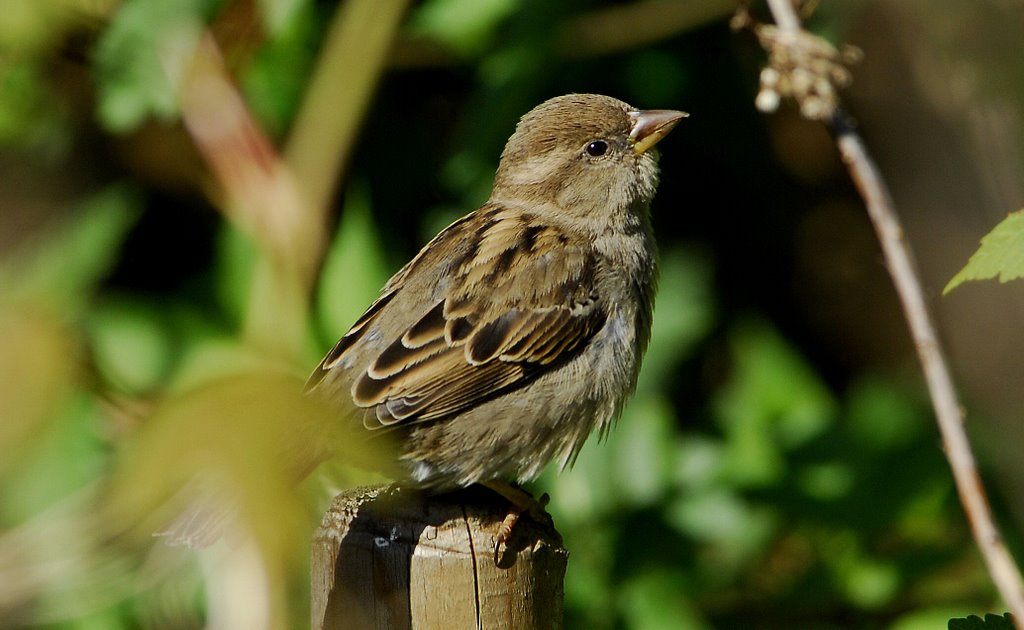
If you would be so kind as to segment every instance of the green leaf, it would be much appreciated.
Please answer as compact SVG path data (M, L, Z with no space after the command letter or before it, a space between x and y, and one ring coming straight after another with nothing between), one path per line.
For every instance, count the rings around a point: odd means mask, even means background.
M457 53L467 56L480 52L491 41L492 35L502 21L514 12L518 7L514 0L430 0L419 7L410 19L410 28L415 34L432 38L444 43Z
M91 346L96 366L107 382L116 384L119 389L130 392L152 392L163 385L169 374L175 345L166 320L168 305L144 301L135 296L110 296L102 298L88 317Z
M669 568L660 568L632 576L621 588L621 594L618 599L626 622L625 627L633 629L658 630L697 630L709 627L687 592L680 587L686 584L686 575L677 569Z
M310 72L318 49L309 43L319 39L320 17L308 0L265 0L261 3L265 22L271 37L262 44L241 78L247 104L264 128L273 136L279 137L286 132L307 87Z
M896 383L876 375L865 375L851 384L847 397L847 407L845 415L845 423L855 441L861 446L874 452L904 448L913 443L929 425L929 419L920 412L922 405Z
M0 427L0 452L8 455L0 459L0 480L8 470L17 466L27 447L43 433L46 426L56 419L68 397L73 383L79 378L78 341L54 314L38 308L11 308L0 305L0 328L4 333L4 343L0 344L0 407L3 417Z
M4 51L4 63L14 58L30 56L44 57L50 50L61 45L68 32L81 27L81 15L89 11L102 11L98 7L89 9L67 0L36 0L32 2L14 1L0 2L3 18L0 22L0 50Z
M214 277L215 294L218 304L233 325L240 326L248 307L252 290L254 270L259 258L258 248L251 238L231 222L223 222L217 237L216 250L217 254Z
M348 193L337 233L326 256L318 290L317 313L321 327L332 343L347 330L378 294L388 275L389 267L383 254L383 247L372 218L371 202L365 187L353 186Z
M769 486L782 478L787 464L783 453L806 443L826 430L835 420L837 405L827 388L803 357L776 332L764 323L755 321L744 324L731 332L733 371L728 384L718 393L714 402L716 415L726 435L728 475L742 486Z
M664 253L660 262L660 278L652 325L651 338L643 363L637 388L638 394L674 388L675 367L691 354L698 343L706 337L714 324L715 310L714 300L709 289L711 285L711 270L708 260L697 252L687 249L673 248Z
M65 105L45 88L46 70L44 64L26 59L14 59L0 65L0 143L11 146L25 146L64 157L72 142L72 135Z
M616 435L610 439L610 460L608 464L613 474L611 486L621 497L621 504L639 506L656 504L668 491L677 462L678 447L674 413L670 402L663 396L653 394L634 398L615 430Z
M131 131L151 116L164 121L172 119L178 115L177 78L183 71L205 22L220 4L220 0L179 0L172 2L161 0L137 0L122 4L97 44L95 56L99 90L98 110L101 121L109 129L120 132Z
M302 380L275 367L264 371L258 370L210 379L190 389L162 398L127 447L122 450L109 487L107 510L112 522L136 529L142 534L166 528L180 511L202 510L210 500L217 510L235 511L236 523L249 532L269 557L293 559L301 557L304 537L298 533L305 512L294 486L315 465L334 455L369 466L383 466L381 451L388 446L382 442L367 443L362 432L350 432L337 421L337 409L303 392ZM268 505L273 507L273 518L267 518Z
M33 296L54 299L73 311L78 309L79 303L108 272L117 260L121 243L138 216L138 200L133 191L124 186L112 186L90 198L52 230L7 260L0 260L0 287L10 297L22 297Z
M39 431L34 440L15 453L17 466L6 472L0 488L3 498L3 517L5 526L13 522L19 522L39 513L97 479L108 464L109 446L102 437L99 413L95 401L78 391L65 399L65 404L54 411L50 422Z
M1001 283L1024 277L1024 209L1010 214L988 234L982 238L980 248L973 254L965 267L952 278L943 290L943 295L947 294L955 288L967 281L992 279L997 277Z
M274 34L287 27L299 12L312 8L311 0L258 0L257 2L265 27L269 33Z

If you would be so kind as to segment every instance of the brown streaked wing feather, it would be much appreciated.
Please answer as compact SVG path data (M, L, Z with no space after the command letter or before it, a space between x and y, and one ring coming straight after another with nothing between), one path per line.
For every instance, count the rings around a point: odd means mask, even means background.
M515 310L496 320L476 327L465 342L448 343L443 335L418 348L407 348L399 338L356 381L352 391L354 400L360 407L375 408L374 421L363 420L369 429L393 426L399 423L433 420L456 414L491 398L525 385L548 365L574 357L604 323L604 313L597 308L581 309L575 312L559 307L544 313L527 313ZM386 358L388 366L403 365L401 370L381 370L377 363Z
M437 239L465 239L457 257L445 263L452 275L444 300L430 305L423 315L388 344L355 381L350 392L356 405L365 409L364 427L377 429L449 417L525 385L549 368L576 356L605 323L606 312L592 296L596 262L581 249L569 247L570 238L554 226L538 224L535 216L498 204L491 204L445 231ZM544 253L554 247L561 248L560 265L555 271ZM427 264L422 255L407 266L407 274L416 274L418 263ZM494 288L491 295L480 295L480 283ZM506 288L512 281L523 290L509 293Z
M304 389L307 393L315 388L323 379L326 374L340 361L345 354L364 334L368 325L395 296L396 291L391 290L380 295L327 354L306 381Z
M525 373L536 367L526 364L495 361L483 366L475 366L465 362L461 349L454 348L444 356L437 358L438 369L419 375L425 377L418 384L417 394L395 392L373 407L373 413L364 417L364 426L369 429L392 427L403 422L416 422L434 420L452 415L510 389L524 381Z

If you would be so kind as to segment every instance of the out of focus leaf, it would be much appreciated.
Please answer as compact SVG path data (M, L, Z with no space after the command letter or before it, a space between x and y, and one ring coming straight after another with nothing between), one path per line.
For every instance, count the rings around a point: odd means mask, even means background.
M271 24L271 38L262 44L242 78L247 102L253 113L271 135L278 136L285 132L292 120L307 87L308 74L315 59L315 48L309 45L317 31L318 17L309 0L263 0L265 21Z
M324 409L301 392L301 382L294 378L272 374L252 374L225 378L166 400L148 420L139 438L124 455L115 482L110 511L118 521L127 524L145 523L154 531L168 524L145 519L168 517L159 510L183 510L191 500L203 500L210 496L220 504L211 511L237 512L245 528L271 556L292 548L301 510L294 487L305 473L325 457L333 442ZM274 506L274 518L266 518L266 506Z
M848 394L848 406L846 414L846 425L852 434L863 447L876 451L888 450L906 446L919 436L926 426L926 420L918 411L920 406L893 383L880 378L866 377L855 383Z
M81 310L81 302L112 267L117 259L120 244L138 216L138 199L130 189L122 186L112 186L88 199L65 220L8 259L0 261L0 285L8 297L33 299L41 297L59 304L71 312Z
M596 439L590 439L581 452L571 470L559 473L556 465L549 465L538 483L551 490L552 501L549 510L558 522L573 526L590 522L602 516L616 511L618 497L613 485L613 472L608 463L611 456L611 439L599 444Z
M492 35L499 24L517 8L516 0L430 0L421 5L410 18L410 29L415 33L432 38L446 45L453 51L467 56L481 51L492 39Z
M615 587L613 569L614 540L617 532L615 527L610 527L608 522L597 519L577 523L575 527L566 529L563 518L556 518L563 533L569 532L575 543L573 547L574 561L569 563L564 584L567 610L574 608L582 618L577 620L569 619L568 628L608 628L615 627L610 623L616 614Z
M218 509L236 514L241 525L270 556L295 549L298 520L304 513L295 487L316 465L335 454L365 466L380 463L371 446L357 436L343 433L337 410L302 392L302 381L291 375L267 371L231 375L210 381L164 400L119 463L110 510L117 521L155 530L165 528L171 516L189 507L193 502L214 501ZM267 518L266 506L273 506L275 518Z
M713 484L721 477L723 461L725 456L723 444L719 440L697 435L688 435L678 441L677 465L673 473L673 481L685 491L703 489Z
M829 566L834 578L851 603L864 608L876 608L889 602L896 594L900 586L901 577L898 568L890 561L872 557L862 549L862 545L853 531L832 532L820 540L824 560Z
M949 538L952 524L942 516L948 509L950 498L953 494L952 480L948 476L919 481L920 488L913 498L904 505L899 516L898 528L902 535L921 544L940 545Z
M215 294L220 307L233 325L240 326L247 308L252 287L253 277L259 254L258 248L251 238L230 222L225 222L219 232L216 249L217 255L215 274Z
M0 326L5 340L0 345L0 408L3 419L0 423L0 453L8 454L0 459L0 477L19 460L14 454L22 453L27 444L55 419L78 376L78 340L50 313L22 306L0 305Z
M267 31L274 36L282 29L287 27L296 17L298 13L311 8L311 0L257 0Z
M678 449L674 425L675 421L673 410L667 400L654 394L635 399L615 430L614 439L610 440L610 466L612 470L613 489L618 492L622 504L640 506L654 504L667 492L672 481L672 472L675 468Z
M280 369L280 362L253 348L239 344L233 336L222 334L194 340L183 352L178 368L167 385L168 391L173 394L182 394L190 390L202 387L207 383L223 379L271 369Z
M965 267L952 278L943 290L945 295L966 281L993 279L997 277L1001 283L1024 277L1024 209L1016 212L1011 213L988 234L982 238L980 248L971 257Z
M674 415L668 401L654 393L633 400L606 440L599 443L596 434L591 436L570 471L560 472L556 464L549 465L539 484L551 488L552 501L550 511L562 522L573 524L586 523L609 513L651 505L669 490L678 461L679 446L673 426Z
M19 523L54 505L97 479L106 467L109 445L101 432L99 412L94 402L79 392L66 397L60 407L45 426L40 426L33 440L20 451L5 451L5 459L15 459L18 465L10 472L0 488L3 498L3 517Z
M733 351L733 371L729 382L718 396L714 407L727 436L729 474L743 485L772 484L782 477L785 467L783 452L806 442L821 433L834 419L836 405L827 389L801 357L775 332L763 324L752 323L740 327L732 333Z
M91 345L95 362L106 381L117 384L119 388L129 392L142 392L153 391L166 379L171 365L173 343L161 312L156 306L142 301L123 299L103 299L92 313L89 322Z
M161 120L169 120L178 115L178 79L191 58L191 53L203 24L221 4L221 0L178 0L172 3L161 0L135 0L120 5L97 45L95 60L99 90L98 110L102 123L112 130L122 132L132 130L151 116Z
M25 146L52 153L61 153L69 146L73 131L69 130L65 114L47 93L44 86L45 76L38 64L28 59L11 59L0 61L0 144Z
M851 466L843 462L830 462L805 467L799 471L799 481L800 488L804 493L818 500L833 500L848 495L855 482L855 474Z
M31 3L17 0L0 0L0 10L4 18L0 21L0 50L7 52L15 51L20 54L41 52L59 42L67 29L85 17L86 7L80 6L86 4L77 0L35 0ZM90 10L101 10L102 2L95 2Z
M651 340L644 359L638 385L638 392L661 390L669 386L676 366L688 356L697 343L707 335L714 321L715 310L710 290L710 271L707 261L696 252L676 248L664 253L660 262L660 279L652 325Z
M317 313L321 329L332 343L348 329L377 296L388 277L389 266L383 253L383 247L372 218L370 199L364 189L355 186L348 193L338 229L326 256L318 287Z
M711 627L701 617L688 598L687 593L678 587L685 582L685 576L680 572L663 568L632 577L623 587L621 602L625 627L638 630L696 630Z
M689 538L708 543L713 550L723 572L734 570L743 562L758 553L776 531L778 520L772 511L749 503L729 489L724 487L700 492L684 493L667 504L665 511L667 522Z

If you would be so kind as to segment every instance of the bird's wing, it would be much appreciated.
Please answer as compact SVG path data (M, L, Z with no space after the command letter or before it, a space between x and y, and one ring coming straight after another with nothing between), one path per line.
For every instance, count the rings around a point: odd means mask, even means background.
M351 387L352 402L367 410L363 424L370 430L448 417L527 384L536 377L579 354L605 323L606 312L594 289L595 260L581 248L576 248L555 228L498 207L459 228L457 236L472 240L451 263L451 286L440 299L426 303L418 316L367 362L367 367L357 374ZM395 297L409 282L393 282L324 360L312 378L318 379L367 333L377 319L387 318ZM415 259L402 273L411 281L419 259Z

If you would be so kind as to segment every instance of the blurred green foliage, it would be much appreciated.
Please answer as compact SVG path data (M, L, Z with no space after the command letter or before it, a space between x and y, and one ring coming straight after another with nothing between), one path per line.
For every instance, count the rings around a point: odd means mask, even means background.
M950 618L999 606L976 556L918 382L887 366L838 370L772 308L736 297L737 293L773 300L781 292L756 276L770 271L769 257L737 263L758 232L775 238L794 222L789 210L754 205L733 180L750 175L746 187L766 197L778 172L752 104L757 68L734 45L723 20L689 25L667 40L578 59L558 43L559 29L580 16L626 4L600 1L423 0L409 14L395 56L408 62L386 74L336 205L339 215L314 294L303 365L286 365L240 339L259 253L256 246L202 198L212 187L207 174L189 175L197 160L177 119L181 67L167 64L211 27L254 116L274 138L286 138L335 4L300 0L89 3L67 1L16 5L22 31L8 23L0 35L0 143L8 161L60 166L73 194L51 197L42 175L18 188L0 232L5 247L0 258L0 453L0 575L0 616L17 624L71 629L200 627L207 616L232 626L221 607L262 587L278 628L306 625L308 535L325 497L313 487L296 493L290 484L309 470L280 470L274 461L281 446L300 452L334 445L329 418L301 393L301 377L369 303L388 275L444 224L484 200L501 146L518 116L548 95L575 90L612 93L639 105L688 108L695 115L665 143L664 180L654 211L662 247L662 277L651 345L635 397L606 442L588 444L571 472L548 471L536 486L552 493L551 511L571 553L566 589L567 627L661 629L724 627L857 627L932 628ZM251 584L252 566L220 549L201 559L148 542L149 533L201 468L232 489L270 584ZM724 256L717 248L713 217L730 215ZM60 31L44 33L37 24L56 10ZM714 190L721 207L700 200ZM738 265L747 284L732 284Z

